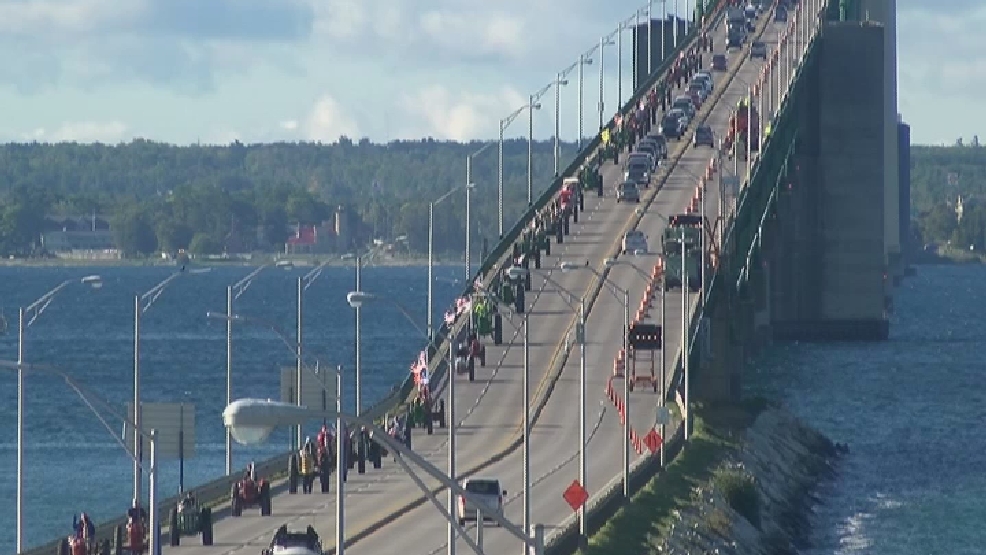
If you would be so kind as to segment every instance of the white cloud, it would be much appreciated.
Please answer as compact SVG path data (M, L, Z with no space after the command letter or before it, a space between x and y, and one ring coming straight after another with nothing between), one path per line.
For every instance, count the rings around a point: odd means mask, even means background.
M499 120L506 113L525 102L522 95L510 88L505 88L492 94L468 92L455 93L442 85L432 85L401 97L398 105L403 111L401 120L414 126L414 131L409 130L402 133L403 136L427 136L442 140L467 140L482 136L490 136L490 129L496 129Z
M591 0L500 0L496 2L485 0L323 0L315 4L314 38L330 45L333 53L344 53L348 57L377 60L382 56L403 62L452 64L499 63L530 67L543 64L554 65L562 58L577 56L578 48L590 48L601 34L613 31L620 19L628 17L639 5L639 0L618 0L602 3ZM585 37L580 41L573 41L573 37Z
M38 128L22 137L26 140L42 142L78 142L84 143L97 142L112 144L129 139L125 136L129 128L123 123L118 121L100 122L93 122L66 122L56 129L48 130L44 128Z
M342 135L354 139L360 138L358 125L355 119L336 99L329 95L324 95L318 99L308 116L305 125L305 139L330 143L337 141Z
M986 64L977 53L986 51L986 37L981 30L986 24L986 6L978 2L956 0L931 6L912 0L899 2L897 23L899 81L898 86L899 107L906 121L911 124L913 142L928 143L951 143L959 136L971 137L975 133L983 134L982 118L969 115L982 113L980 96L982 90L986 89Z
M279 123L279 128L285 131L296 131L299 127L298 121L294 120L286 120Z

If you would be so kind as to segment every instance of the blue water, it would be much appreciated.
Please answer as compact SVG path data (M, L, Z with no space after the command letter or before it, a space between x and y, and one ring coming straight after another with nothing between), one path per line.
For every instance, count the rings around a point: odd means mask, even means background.
M986 430L986 389L983 384L986 343L986 266L919 266L918 275L907 279L897 291L890 342L870 344L791 345L774 348L759 364L750 387L783 398L791 409L835 440L849 443L851 450L836 479L821 492L823 503L816 511L814 547L808 555L979 555L984 553L982 518L986 511Z
M100 273L105 285L99 290L72 282L26 332L25 361L61 366L122 414L133 393L133 294L149 290L175 270L168 267L81 268L0 268L0 307L11 328L0 340L0 359L15 360L17 307L29 303L64 280ZM132 462L110 434L61 379L29 373L26 380L25 465L25 547L42 544L67 532L74 514L86 510L98 522L122 514L132 497ZM143 401L186 402L196 406L196 455L184 464L186 488L224 474L224 430L220 415L225 403L226 363L225 322L206 319L206 311L225 312L225 288L244 277L252 268L224 268L202 273L187 273L172 282L141 319L141 364ZM354 282L353 268L327 268L305 293L305 344L310 353L319 352L322 363L343 365L347 407L353 404L354 313L344 299ZM405 376L410 361L424 345L418 333L393 306L379 302L363 309L362 344L365 407L384 396ZM279 397L279 366L293 364L291 354L272 332L243 324L234 328L233 397ZM0 553L15 552L16 432L16 372L0 370L0 535ZM235 313L265 317L290 332L295 329L296 279L308 270L265 270L234 304ZM371 267L364 270L363 289L397 298L424 326L427 303L427 273L424 267ZM461 289L462 267L435 268L436 322ZM287 432L280 432L262 447L234 447L234 469L285 451L288 445ZM170 495L178 490L178 462L162 463L160 492ZM106 411L102 413L118 438L122 424Z

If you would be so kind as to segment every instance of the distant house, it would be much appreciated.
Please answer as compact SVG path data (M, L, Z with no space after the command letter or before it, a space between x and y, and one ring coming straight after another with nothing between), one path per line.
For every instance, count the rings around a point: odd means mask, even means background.
M290 227L289 236L285 244L285 254L291 255L308 254L322 254L336 251L337 237L334 222L324 222L320 225L308 225L298 224Z
M109 223L105 220L94 215L86 218L46 219L45 230L42 234L42 246L44 250L60 258L92 259L117 259L121 257L121 253L117 247Z

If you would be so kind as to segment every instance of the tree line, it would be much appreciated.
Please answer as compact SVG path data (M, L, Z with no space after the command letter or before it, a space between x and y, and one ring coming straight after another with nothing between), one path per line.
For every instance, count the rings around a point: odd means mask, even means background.
M427 251L429 203L465 181L465 158L483 147L483 143L444 142L431 139L374 144L342 137L337 144L289 143L246 145L236 142L226 146L178 146L139 139L116 145L64 143L50 144L37 143L0 145L0 255L40 255L40 237L56 220L98 217L109 222L117 247L130 257L182 250L203 254L281 250L293 224L316 225L333 219L337 209L347 214L353 246L341 248L346 253L374 239L392 240L401 236L412 254ZM474 248L480 249L484 238L495 244L498 233L497 186L497 149L491 146L472 162L471 222ZM528 146L525 140L504 141L503 164L505 228L509 228L527 207ZM438 253L462 252L465 243L465 195L460 191L439 204L434 210L435 248ZM533 143L534 193L536 197L549 185L554 173L553 142ZM561 168L575 156L575 145L562 143Z
M340 207L348 214L354 248L375 239L392 240L403 235L410 253L423 253L427 250L428 203L465 181L465 158L483 146L479 143L468 144L430 140L398 141L383 145L343 138L337 144L295 143L213 146L178 146L138 139L119 145L60 143L0 144L0 256L38 254L40 236L51 224L48 220L87 218L94 214L109 222L118 247L132 257L186 249L196 253L217 254L229 249L231 236L238 236L236 251L280 250L293 224L316 224L331 219ZM911 147L911 192L912 244L917 248L929 243L986 246L986 150L974 139L970 145ZM471 222L476 255L484 239L497 240L497 155L495 146L480 154L472 163L473 183ZM507 228L523 213L527 203L527 143L523 139L504 142L504 213ZM465 223L464 198L460 192L441 203L434 211L436 253L460 253L464 247ZM534 142L534 183L536 196L549 184L553 173L553 143ZM562 168L575 154L574 144L562 144ZM958 198L964 199L961 219L955 209Z
M965 145L960 139L954 146L912 146L910 154L912 242L913 248L920 249L926 245L951 246L958 249L980 251L986 249L986 148L981 147L977 136L970 143Z

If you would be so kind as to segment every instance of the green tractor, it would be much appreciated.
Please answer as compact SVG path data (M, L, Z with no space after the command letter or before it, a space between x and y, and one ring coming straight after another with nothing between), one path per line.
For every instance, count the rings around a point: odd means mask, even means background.
M490 337L495 345L502 345L502 317L497 308L497 299L485 293L475 293L472 298L471 323L473 332L479 337ZM481 362L485 367L485 349L482 349ZM504 293L509 292L512 301L513 289L505 288ZM480 357L480 353L471 353L475 356Z
M700 291L702 286L702 269L703 260L702 247L703 219L700 215L683 214L670 217L669 224L664 231L662 239L664 270L663 286L665 291L686 287L693 292Z
M180 545L181 537L201 534L202 546L213 546L213 521L210 507L201 507L193 496L189 493L171 510L169 524L170 545L176 547Z

